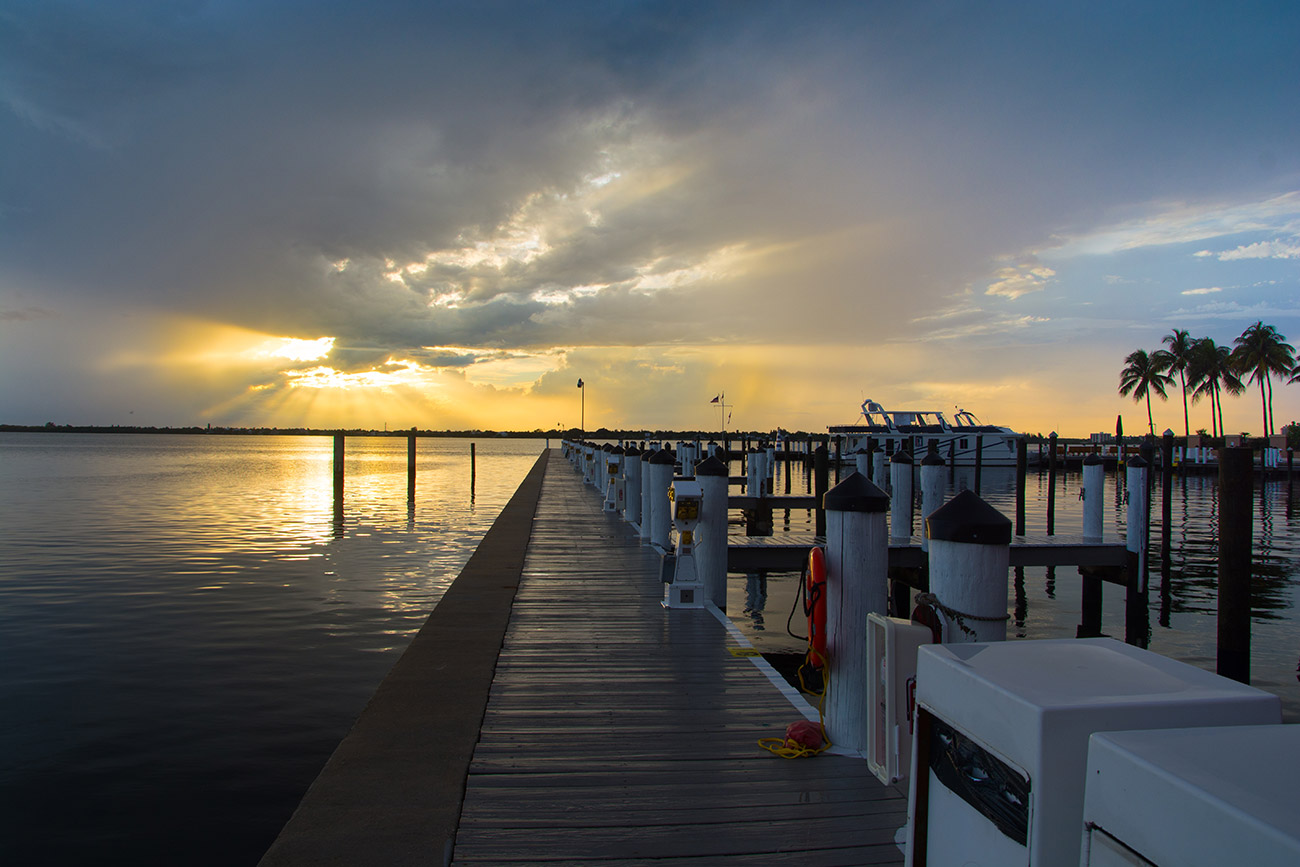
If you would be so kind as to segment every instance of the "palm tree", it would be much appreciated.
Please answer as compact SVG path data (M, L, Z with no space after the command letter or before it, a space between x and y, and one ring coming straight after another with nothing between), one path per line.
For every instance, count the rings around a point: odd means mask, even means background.
M1240 394L1244 389L1244 385L1233 369L1230 348L1215 344L1212 338L1207 337L1196 340L1193 347L1192 358L1188 373L1188 382L1194 387L1193 402L1208 396L1211 402L1212 434L1217 437L1224 434L1221 395L1224 390L1233 395Z
M1284 376L1290 374L1296 362L1294 349L1272 325L1264 325L1261 321L1250 326L1234 341L1235 347L1232 353L1233 364L1239 374L1249 374L1249 380L1258 383L1260 388L1265 436L1271 435L1273 431L1271 375L1276 374Z
M1150 396L1153 391L1163 399L1167 399L1166 388L1173 383L1173 377L1165 372L1172 363L1169 353L1162 350L1149 354L1144 350L1139 349L1129 354L1125 359L1125 368L1121 371L1119 390L1120 396L1127 396L1132 392L1135 403L1145 398L1147 407L1150 433L1154 436L1154 426Z
M1167 353L1171 361L1169 370L1178 374L1180 379L1184 408L1185 436L1190 434L1188 410L1187 375L1194 347L1196 341L1190 337L1188 331L1180 329L1174 329L1171 333L1165 336L1162 342L1168 347Z

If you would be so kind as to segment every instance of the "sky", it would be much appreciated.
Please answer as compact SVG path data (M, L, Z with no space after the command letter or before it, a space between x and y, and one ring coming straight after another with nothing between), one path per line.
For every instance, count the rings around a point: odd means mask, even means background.
M1146 429L1146 406L1116 393L1125 356L1180 328L1225 345L1260 320L1300 345L1300 9L1295 3L716 2L372 2L6 0L0 7L0 423L552 430L560 428L807 430L853 422L865 398L891 409L968 410L987 423L1071 436ZM1259 392L1225 400L1227 430L1263 433ZM1184 428L1178 388L1153 406L1156 430ZM1300 418L1300 385L1274 385L1277 423ZM1210 426L1208 403L1191 406L1191 431Z

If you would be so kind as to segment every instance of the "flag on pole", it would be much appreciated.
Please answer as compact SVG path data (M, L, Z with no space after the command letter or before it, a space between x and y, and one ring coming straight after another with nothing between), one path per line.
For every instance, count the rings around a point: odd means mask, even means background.
M714 404L719 403L721 396L720 394L719 396L716 396L709 402Z
M577 382L577 387L579 388L583 388L584 384L583 380L580 377Z

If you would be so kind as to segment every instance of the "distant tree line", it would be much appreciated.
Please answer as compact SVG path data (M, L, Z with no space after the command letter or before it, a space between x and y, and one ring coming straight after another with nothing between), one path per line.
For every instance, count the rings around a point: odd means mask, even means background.
M1190 434L1188 403L1210 400L1212 436L1224 436L1222 394L1240 395L1250 383L1257 384L1260 390L1264 436L1272 435L1275 431L1272 407L1273 382L1276 378L1285 384L1300 382L1300 370L1295 349L1275 328L1260 321L1248 326L1230 347L1216 344L1211 337L1192 338L1187 330L1176 329L1162 338L1163 348L1150 352L1139 348L1128 355L1120 374L1119 395L1133 397L1135 402L1146 400L1150 434L1155 434L1151 403L1152 392L1162 399L1167 399L1167 389L1177 384L1181 386L1184 414L1184 435Z

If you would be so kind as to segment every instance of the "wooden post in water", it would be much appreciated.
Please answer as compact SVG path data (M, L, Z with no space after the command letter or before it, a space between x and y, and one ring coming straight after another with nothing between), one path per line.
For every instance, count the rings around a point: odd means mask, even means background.
M407 485L408 501L414 501L415 497L416 483L416 459L417 449L416 440L417 438L414 426L411 431L407 436Z
M977 435L975 439L975 460L974 491L977 496L981 494L982 472L983 436Z
M1083 461L1083 535L1085 541L1101 542L1103 533L1105 469L1102 458L1094 452L1087 455ZM1081 583L1081 619L1076 635L1081 638L1101 636L1103 592L1103 579L1087 567L1080 567Z
M1128 583L1126 602L1125 642L1144 648L1148 644L1147 601L1148 595L1147 582L1150 487L1148 483L1149 464L1139 453L1128 460L1126 470L1128 503L1127 508L1126 546L1129 553Z
M884 514L890 503L885 493L856 471L824 495L827 519L826 548L826 630L831 684L826 700L825 727L831 743L856 751L867 750L867 614L886 612L888 589L888 547Z
M1016 472L1016 503L1015 534L1022 537L1025 533L1026 515L1027 445L1025 437L1020 437L1017 441Z
M1057 433L1054 431L1049 434L1048 488L1046 528L1047 535L1054 535L1055 502L1056 488L1057 446Z
M829 487L828 480L828 450L825 445L819 445L813 454L814 464L814 494L817 505L815 513L815 535L824 537L826 533L826 515L824 503L825 495Z
M333 484L335 499L342 500L344 489L345 435L340 432L333 435Z
M1253 485L1253 450L1245 447L1219 449L1219 489L1217 645L1217 673L1246 684L1250 681L1251 603L1253 522L1252 507Z
M1161 554L1162 570L1169 564L1171 557L1172 491L1172 486L1174 473L1173 458L1174 444L1173 446L1174 435L1172 430L1166 429L1162 438L1161 458L1162 468L1161 479L1162 487Z
M471 441L470 448L471 474L471 496L475 487L476 477L476 444Z

